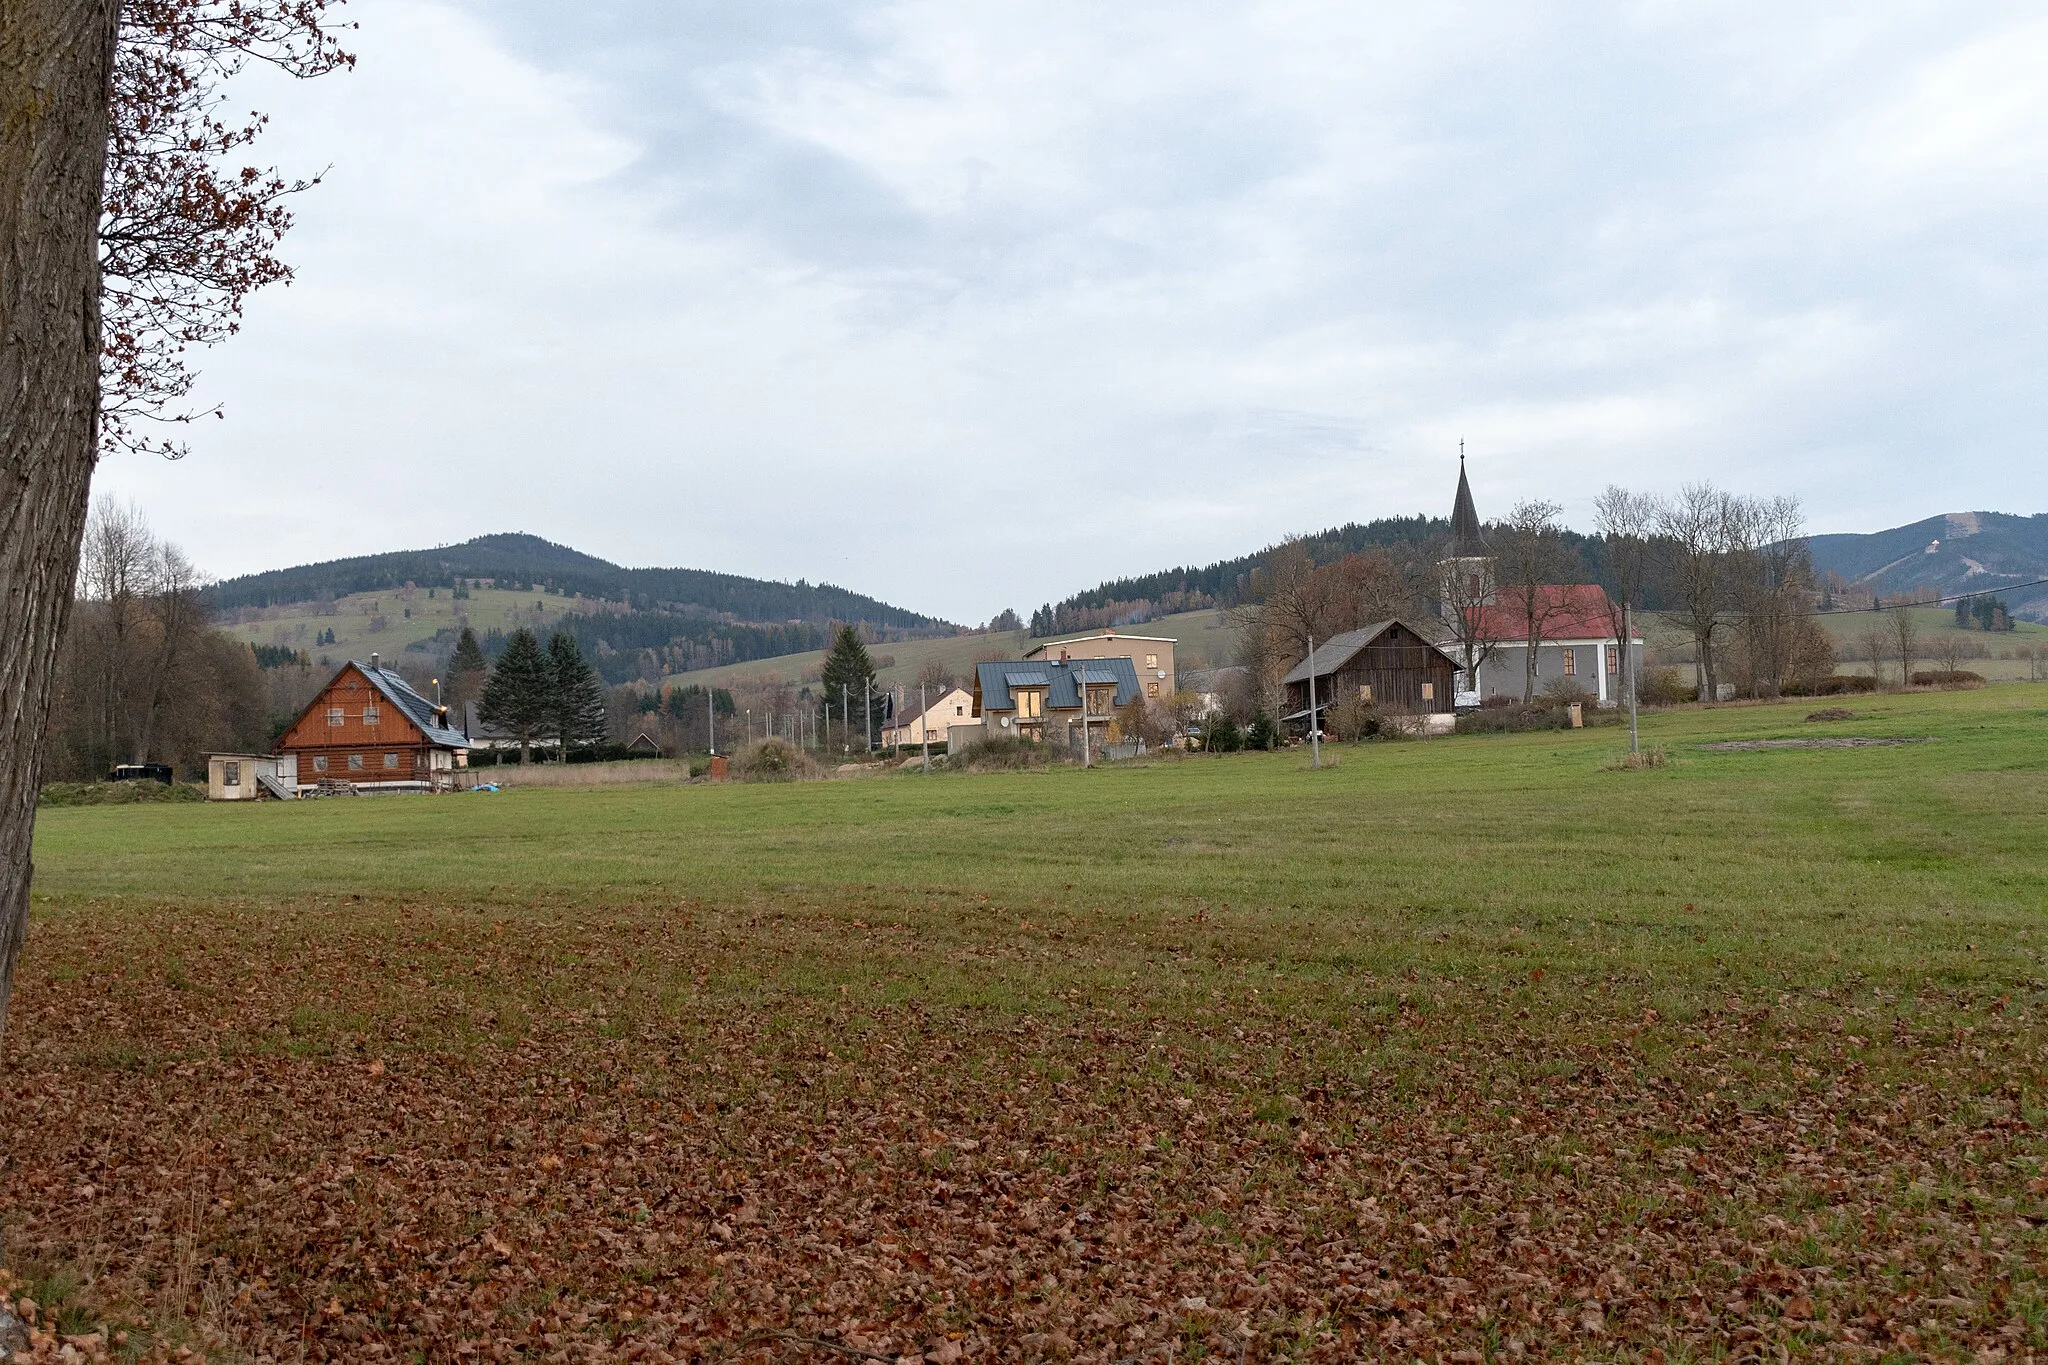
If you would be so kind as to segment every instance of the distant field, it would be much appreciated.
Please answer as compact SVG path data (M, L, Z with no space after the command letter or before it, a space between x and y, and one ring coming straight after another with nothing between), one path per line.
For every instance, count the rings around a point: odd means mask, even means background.
M316 664L324 656L333 664L379 651L387 661L399 659L408 645L429 640L441 629L459 629L465 622L480 636L490 629L508 631L522 624L546 632L549 622L571 612L602 608L594 599L551 596L541 592L517 593L492 589L476 589L468 599L452 599L449 589L415 589L408 593L403 590L355 594L336 599L327 615L312 604L242 611L236 615L257 618L222 625L230 633L252 644L281 645L305 651ZM312 642L329 629L336 638L332 645L317 645Z
M1674 761L1650 772L1611 772L1616 729L1338 747L1321 773L1299 751L1000 776L898 776L797 786L664 786L240 806L103 807L42 812L32 938L0 1067L8 1258L82 1327L101 1313L271 1359L839 1359L770 1331L924 1360L1433 1359L2013 1358L2047 1349L2046 1050L2048 687L1855 698L1853 720L1806 721L1814 702L1651 713L1644 734ZM1887 747L1711 752L1713 741L1825 737L1926 741Z

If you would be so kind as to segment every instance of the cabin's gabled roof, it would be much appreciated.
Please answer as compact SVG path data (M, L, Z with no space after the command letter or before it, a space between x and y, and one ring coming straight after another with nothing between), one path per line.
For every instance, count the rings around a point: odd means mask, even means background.
M1430 634L1399 618L1390 618L1356 630L1341 633L1318 645L1313 654L1289 671L1282 680L1283 684L1302 683L1308 680L1312 672L1318 678L1330 676L1341 670L1359 653L1397 624L1416 637L1419 643L1441 654L1456 668L1456 660L1432 641Z
M466 735L443 724L443 718L435 705L412 688L398 673L381 667L351 661L350 666L357 668L387 699L400 708L421 731L429 743L448 748L468 748L470 743Z

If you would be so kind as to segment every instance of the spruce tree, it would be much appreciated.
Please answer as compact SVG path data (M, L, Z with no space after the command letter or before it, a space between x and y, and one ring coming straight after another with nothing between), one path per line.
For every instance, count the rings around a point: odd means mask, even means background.
M519 741L521 765L531 763L531 745L551 731L556 715L556 676L534 633L523 627L514 631L485 685L479 709L481 719Z
M850 726L850 707L853 700L860 699L866 707L869 682L875 671L869 655L856 629L850 625L839 627L824 665L822 683L828 716L835 708L840 711L842 722ZM862 727L864 733L867 723L865 712Z
M604 737L607 721L602 682L583 658L574 637L566 631L557 631L550 637L547 661L553 680L553 732L559 740L564 762L573 748L598 742Z

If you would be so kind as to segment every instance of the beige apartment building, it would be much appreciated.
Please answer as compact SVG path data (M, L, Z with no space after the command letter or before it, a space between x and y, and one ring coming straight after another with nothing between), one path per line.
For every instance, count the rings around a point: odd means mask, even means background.
M1129 658L1135 667L1142 693L1149 699L1169 700L1178 686L1174 658L1175 639L1123 633L1111 628L1096 633L1045 642L1032 647L1024 656L1026 660L1096 659Z

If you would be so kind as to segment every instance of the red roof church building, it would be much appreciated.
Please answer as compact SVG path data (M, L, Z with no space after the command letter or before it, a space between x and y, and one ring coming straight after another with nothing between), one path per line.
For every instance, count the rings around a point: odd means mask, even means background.
M1452 519L1452 549L1444 567L1481 589L1476 602L1469 593L1462 608L1475 618L1476 629L1470 633L1480 646L1475 678L1468 678L1461 667L1457 684L1461 701L1523 697L1528 689L1527 671L1531 636L1536 639L1536 695L1557 687L1574 687L1603 707L1625 700L1623 677L1640 677L1644 641L1630 624L1629 659L1623 657L1620 611L1600 584L1544 584L1532 594L1500 590L1492 575L1493 556L1483 534L1461 458L1460 474ZM1458 647L1444 641L1445 650L1460 655Z

